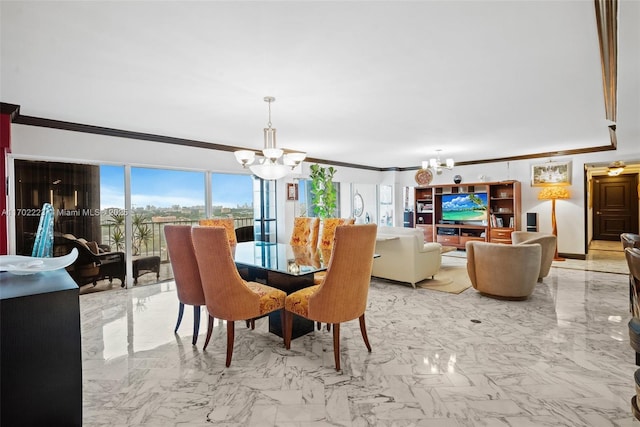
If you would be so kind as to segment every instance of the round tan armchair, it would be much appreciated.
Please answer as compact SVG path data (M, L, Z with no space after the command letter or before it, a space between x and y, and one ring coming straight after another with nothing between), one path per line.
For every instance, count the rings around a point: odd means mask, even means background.
M511 233L512 244L532 244L537 243L541 245L541 260L540 269L538 277L538 281L542 281L549 273L554 259L557 242L556 235L537 232L515 231Z
M525 244L511 245L474 241L468 241L466 245L468 274L473 287L481 293L487 296L505 299L521 300L529 297L534 291L540 270L541 256L542 249L540 244Z

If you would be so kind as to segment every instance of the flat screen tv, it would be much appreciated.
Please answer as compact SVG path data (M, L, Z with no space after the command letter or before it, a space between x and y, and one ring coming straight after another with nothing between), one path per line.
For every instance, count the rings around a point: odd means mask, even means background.
M462 222L473 221L485 221L489 218L487 214L488 210L487 193L459 193L455 194L448 194L442 195L442 219L448 221Z

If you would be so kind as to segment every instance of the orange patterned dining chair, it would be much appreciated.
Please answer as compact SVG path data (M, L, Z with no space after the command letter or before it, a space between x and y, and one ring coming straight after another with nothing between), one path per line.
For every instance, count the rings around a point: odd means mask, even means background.
M223 227L225 228L229 243L231 246L235 246L237 243L237 238L235 230L235 223L233 218L212 218L208 219L203 219L199 220L199 226L218 227Z
M318 245L319 249L330 249L332 248L335 231L337 226L342 225L350 225L354 224L355 220L354 218L325 218L321 220L320 229L320 236L318 240Z
M320 253L317 248L310 246L307 245L303 246L291 246L293 256L296 264L300 266L308 266L316 268L320 268L321 264Z
M320 237L318 241L318 247L325 263L328 262L329 258L333 247L333 241L336 227L340 225L352 225L356 222L354 218L326 218L321 221L320 232ZM314 284L320 284L324 278L325 272L319 272L314 274Z
M319 218L315 217L294 217L294 227L291 235L290 242L290 246L309 246L316 247L318 240L319 222Z
M179 302L179 309L177 322L174 331L176 334L181 322L184 311L184 304L191 305L194 307L194 323L193 330L192 345L196 345L199 331L200 322L201 306L205 306L205 299L191 238L191 226L187 225L165 225L164 230L168 253L172 268ZM209 325L211 326L213 319L209 318Z
M366 330L364 313L366 309L376 240L377 224L372 224L339 226L335 230L334 244L326 275L321 284L302 289L288 295L285 302L285 322L284 327L286 348L290 350L293 319L293 313L314 321L332 325L335 366L338 372L340 368L340 324L350 320L359 319L361 333L367 349L371 351Z
M227 338L226 367L230 366L233 352L234 340L234 321L239 320L248 320L258 318L276 310L282 310L281 317L285 316L284 310L285 292L263 284L243 280L237 270L225 230L221 227L210 227L194 227L191 232L194 247L209 316L227 321ZM212 325L210 322L204 347L205 350L212 335Z

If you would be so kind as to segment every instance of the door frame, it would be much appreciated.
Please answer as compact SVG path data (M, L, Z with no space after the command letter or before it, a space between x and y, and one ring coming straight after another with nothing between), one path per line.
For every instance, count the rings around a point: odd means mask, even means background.
M593 192L592 181L593 177L606 176L608 172L608 167L609 163L598 163L590 164L584 163L583 183L584 187L584 216L585 222L584 239L584 248L585 254L588 254L589 244L593 240L594 230L594 213L592 203ZM635 161L627 161L624 174L636 176L637 190L637 195L639 199L638 207L640 219L640 160ZM640 223L637 225L640 227Z

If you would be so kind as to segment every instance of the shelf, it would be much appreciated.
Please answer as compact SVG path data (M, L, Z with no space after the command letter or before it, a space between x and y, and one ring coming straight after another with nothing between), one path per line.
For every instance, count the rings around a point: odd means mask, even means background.
M416 188L414 195L415 204L414 209L414 225L422 227L426 238L428 233L432 233L431 238L435 241L460 248L464 248L467 241L474 240L511 244L510 234L512 230L520 230L521 212L520 213L521 196L520 181L503 181L478 183L435 185ZM486 223L466 224L462 223L450 224L441 224L443 196L454 194L482 194L487 194L487 209L490 209ZM492 227L492 218L497 218L503 227ZM424 205L434 208L426 211L421 210ZM445 229L449 229L447 234L437 234ZM513 225L512 229L505 226Z
M435 224L436 228L453 228L462 229L460 228L468 229L483 230L487 228L487 226L485 225L481 225L459 224Z

